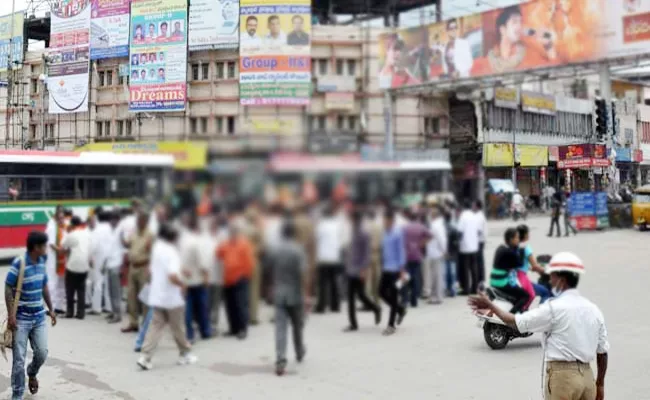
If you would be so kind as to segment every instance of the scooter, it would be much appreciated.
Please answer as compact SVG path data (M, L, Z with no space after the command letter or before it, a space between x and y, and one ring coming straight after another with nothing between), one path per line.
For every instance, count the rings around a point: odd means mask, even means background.
M530 337L533 333L528 333L522 334L515 329L507 325L498 317L492 314L485 314L477 310L474 314L478 319L477 326L483 329L484 337L487 345L494 350L500 350L505 348L510 341L516 338L521 338ZM505 311L511 310L516 299L501 291L496 288L489 287L485 290L488 296L497 307Z
M532 336L532 333L521 333L517 330L507 325L499 318L495 315L485 314L477 311L473 313L478 319L477 323L478 327L483 329L485 341L490 348L494 350L500 350L505 348L510 341L516 338L524 338ZM510 311L515 303L516 299L496 288L489 287L485 291L488 296L496 306L505 311ZM550 290L550 277L546 274L542 274L538 281L539 284L545 286ZM537 258L538 263L545 265L550 262L551 255L539 255Z
M516 206L512 206L512 210L511 211L514 222L517 222L520 218L524 220L526 220L527 216L527 209L525 204L521 204Z

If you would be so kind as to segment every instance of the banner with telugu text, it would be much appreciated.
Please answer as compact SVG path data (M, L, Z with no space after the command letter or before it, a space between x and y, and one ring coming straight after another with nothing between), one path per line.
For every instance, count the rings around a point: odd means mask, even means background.
M131 9L129 111L138 112L184 111L186 102L187 89L187 0L132 0Z
M242 105L292 105L299 106L308 105L310 101L311 87L311 2L307 0L240 0L240 101Z

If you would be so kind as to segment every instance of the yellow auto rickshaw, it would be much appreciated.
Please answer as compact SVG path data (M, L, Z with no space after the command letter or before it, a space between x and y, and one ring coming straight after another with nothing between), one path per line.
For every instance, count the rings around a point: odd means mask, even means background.
M632 214L634 223L638 226L641 231L646 230L650 224L650 185L646 185L636 189L635 192L632 205Z

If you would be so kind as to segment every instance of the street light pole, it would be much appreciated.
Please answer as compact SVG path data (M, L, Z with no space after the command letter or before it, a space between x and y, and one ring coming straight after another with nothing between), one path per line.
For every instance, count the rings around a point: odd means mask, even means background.
M15 0L12 0L12 9L10 17L10 25L9 42L7 58L7 99L5 121L6 125L5 140L5 148L8 148L9 131L11 126L11 119L12 113L11 109L12 105L13 87L13 56L13 35L15 27L14 22L15 5ZM12 143L13 141L13 134L12 136ZM21 131L22 133L22 126Z

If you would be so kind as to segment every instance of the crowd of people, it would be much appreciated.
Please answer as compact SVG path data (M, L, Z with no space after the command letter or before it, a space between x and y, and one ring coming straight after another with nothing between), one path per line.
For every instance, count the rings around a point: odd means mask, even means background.
M228 208L213 205L211 212L198 216L196 210L175 211L173 218L170 207L162 204L147 208L137 199L127 208L93 209L85 219L59 206L37 239L44 242L42 254L29 252L31 238L25 258L29 266L42 266L43 300L38 303L38 314L19 305L18 319L40 315L39 324L43 324L44 316L83 319L104 314L108 324L121 324L122 333L137 333L134 350L141 353L137 363L144 371L152 368L152 359L166 325L171 329L180 353L179 364L191 364L198 360L191 350L197 338L208 339L220 334L246 340L250 326L260 323L260 302L265 301L274 306L273 321L276 327L277 373L281 375L286 367L287 331L291 326L297 361L301 361L307 352L302 332L307 312L322 313L340 311L341 298L347 294L348 320L344 332L358 331L356 298L360 299L364 310L374 313L376 325L382 321L381 299L388 307L388 320L383 335L393 335L406 316L408 307L417 307L422 299L431 304L441 304L446 296L476 293L485 277L483 255L487 224L480 202L465 204L462 210L452 203L425 203L400 210L387 205L329 204L324 207L300 206L289 209L278 205L262 208L256 203ZM24 378L24 352L14 354L14 372ZM219 318L222 303L228 325L222 330ZM21 267L15 261L12 270L17 277ZM37 373L28 371L31 383Z

